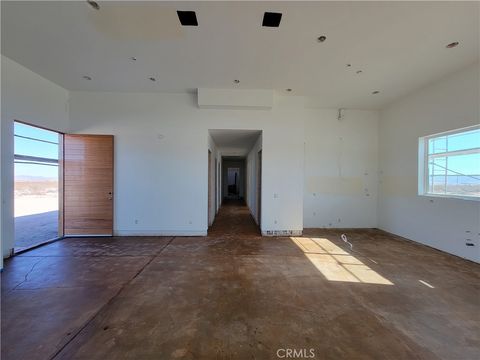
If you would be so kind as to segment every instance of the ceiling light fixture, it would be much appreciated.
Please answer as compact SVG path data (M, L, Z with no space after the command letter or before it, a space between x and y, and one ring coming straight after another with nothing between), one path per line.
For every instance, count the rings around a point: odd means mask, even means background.
M448 43L450 44L446 45L446 48L454 48L458 46L459 44L459 42L451 42L453 43Z
M233 81L235 84L239 84L240 82L240 80L236 79Z
M349 67L353 66L349 63L345 65L347 66L345 67Z
M156 80L156 78L154 77L149 77L149 80L153 82L157 81Z
M93 9L97 10L101 9L100 8L99 4L95 1L91 0L87 0L87 2Z
M372 94L375 94L373 95L378 94L381 92L377 90L375 91L373 91Z
M286 91L288 92L292 92L292 89L291 88L287 88Z
M84 79L87 80L91 80L93 79L89 76L85 75L81 77Z
M130 57L130 60L133 61L137 61L137 58L135 57Z
M322 36L324 35L320 36L317 38L317 41L322 43L326 41L326 36Z
M356 74L361 74L363 71L362 70L358 70L357 69Z

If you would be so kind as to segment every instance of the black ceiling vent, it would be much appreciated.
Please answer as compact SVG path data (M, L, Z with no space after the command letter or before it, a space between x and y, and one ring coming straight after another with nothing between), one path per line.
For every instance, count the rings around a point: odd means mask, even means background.
M265 11L263 19L262 26L267 27L279 27L282 16L282 13L266 12Z
M184 26L198 26L198 23L195 11L177 11L178 16L181 24Z

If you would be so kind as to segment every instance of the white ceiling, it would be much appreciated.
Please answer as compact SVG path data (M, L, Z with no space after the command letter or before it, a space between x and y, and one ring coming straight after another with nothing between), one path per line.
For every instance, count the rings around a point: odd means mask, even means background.
M235 130L213 129L209 131L210 135L218 148L224 156L245 156L252 148L260 136L261 132L260 130Z
M43 2L2 2L2 54L69 90L152 92L182 92L200 88L274 89L289 95L311 96L320 107L378 108L396 98L479 60L479 2L473 2L176 2L108 2L99 0L100 11L93 10L85 1ZM199 27L180 27L175 10L195 10L198 18ZM265 28L260 25L264 11L283 12L280 28ZM457 48L447 49L445 45L454 41L461 42ZM316 38L321 35L327 36L325 43L317 43ZM92 81L82 79L83 75L92 76ZM156 83L147 79L152 76L156 77ZM292 93L286 93L285 88L293 88ZM240 84L234 84L233 79L240 79ZM376 95L370 94L375 90L381 91ZM129 60L133 55L138 61Z

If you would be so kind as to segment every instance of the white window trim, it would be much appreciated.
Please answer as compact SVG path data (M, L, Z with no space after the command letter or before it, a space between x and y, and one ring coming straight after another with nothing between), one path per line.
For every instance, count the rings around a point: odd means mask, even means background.
M418 149L418 195L421 196L439 198L449 198L473 201L480 201L480 197L474 196L450 194L437 194L428 192L429 187L428 180L428 143L431 138L459 133L473 130L480 129L480 125L475 125L467 127L425 136L419 138ZM480 152L480 148L476 148L472 149L462 150L433 154L429 157L439 157L449 155L474 154Z

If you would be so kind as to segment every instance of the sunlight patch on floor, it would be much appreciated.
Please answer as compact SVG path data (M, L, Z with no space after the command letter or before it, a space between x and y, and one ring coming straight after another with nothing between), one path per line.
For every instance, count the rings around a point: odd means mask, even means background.
M322 238L296 237L291 237L291 239L305 255L316 268L324 275L326 279L331 281L348 282L362 283L386 285L393 285L393 283L379 274L347 251L336 245L328 239Z

